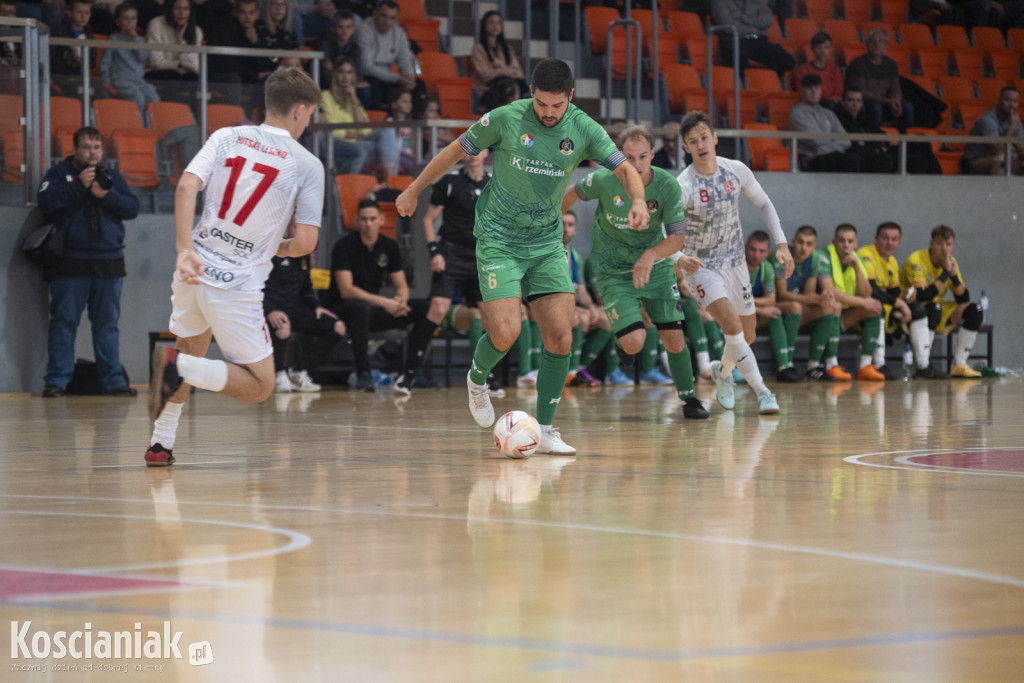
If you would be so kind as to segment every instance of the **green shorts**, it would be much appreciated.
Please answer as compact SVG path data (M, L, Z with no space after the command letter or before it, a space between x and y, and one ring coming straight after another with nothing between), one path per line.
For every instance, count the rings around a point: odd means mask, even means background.
M677 306L680 297L674 273L670 261L666 260L655 264L652 270L650 281L641 289L634 288L631 272L598 278L597 288L613 330L616 334L620 331L643 321L641 304L654 324L683 321L686 317Z
M513 247L487 242L481 238L476 245L477 267L481 294L484 302L505 298L531 298L539 295L559 292L570 293L574 292L565 250L560 243L535 247Z

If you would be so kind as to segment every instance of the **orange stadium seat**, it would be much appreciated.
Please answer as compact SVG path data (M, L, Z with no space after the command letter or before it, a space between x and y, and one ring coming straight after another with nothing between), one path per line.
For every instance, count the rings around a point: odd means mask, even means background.
M422 51L435 52L439 52L439 39L440 21L435 19L423 18L421 19L415 19L403 22L402 26L410 40L415 41L418 46Z
M356 217L358 204L378 182L376 176L359 174L343 174L335 176L335 181L338 193L342 215L342 226L349 229L356 229Z
M825 22L825 29L832 39L834 47L861 44L859 33L856 26L852 21L844 20L837 20L833 19Z
M423 0L395 0L399 6L399 24L404 27L406 22L412 20L427 19Z
M843 15L845 19L852 22L859 27L863 27L871 18L871 0L843 0Z
M685 110L684 98L691 94L705 94L698 71L695 66L680 64L666 65L664 72L669 100L669 110L673 113L681 113Z
M208 132L211 133L221 128L242 125L246 122L246 118L243 108L237 105L215 104L209 104L207 114Z
M942 90L942 98L948 105L956 105L964 101L971 101L977 99L971 79L960 76L947 76L939 80Z
M834 18L833 7L833 0L803 0L804 12L808 18L814 21L819 25L823 25L825 22Z
M931 30L928 26L919 24L903 24L899 26L900 43L905 46L914 50L922 47L931 48L935 46Z
M953 51L953 58L956 64L959 75L967 78L973 81L978 81L984 77L984 68L982 56L982 51L971 48L957 49Z
M699 15L695 13L682 11L673 11L668 14L668 18L670 30L673 33L681 40L696 39L703 39L705 34L704 27Z
M999 52L990 53L990 60L992 71L996 79L1003 80L1015 80L1020 77L1020 54L1012 50L1007 50Z
M590 47L593 55L605 55L607 51L607 33L609 24L621 18L617 9L608 7L589 6L584 9L585 22L590 35Z
M135 187L153 187L161 183L157 163L156 145L158 140L157 136L153 131L145 129L137 130L119 130L112 135L118 161L118 169L128 185Z
M936 32L937 44L951 50L964 49L969 49L971 46L965 28L957 25L941 25L936 27Z
M880 16L881 22L894 26L906 23L908 19L908 0L879 0Z
M435 94L440 80L452 78L459 78L458 70L454 57L450 54L438 52L428 52L424 51L417 56L421 71L420 77L426 86L428 93Z
M751 166L752 170L789 170L790 153L779 138L755 137L746 138L750 155ZM774 131L778 130L776 126L770 124L756 123L743 123L742 130L766 130Z

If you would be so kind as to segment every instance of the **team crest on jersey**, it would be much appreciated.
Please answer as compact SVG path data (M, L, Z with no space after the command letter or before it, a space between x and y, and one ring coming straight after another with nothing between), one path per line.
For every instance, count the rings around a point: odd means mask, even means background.
M646 203L649 212L653 213L657 211L659 207L659 202L655 199L649 199Z
M585 179L585 183L587 187L591 187L592 186L593 178L593 174L589 174Z
M490 122L490 116L489 111L487 114L483 115L483 116L480 120L481 125L485 127L489 126Z
M613 202L615 206L620 207L624 206L625 202L623 197L621 196L617 195L613 198Z
M377 263L378 267L383 268L387 267L388 263L388 255L383 253L378 256Z
M520 139L523 146L528 148L533 146L534 141L533 137L528 134L523 134Z
M734 186L732 180L728 180L724 182L723 187L727 194L732 194Z
M574 142L569 138L563 138L559 144L559 148L562 154L567 156L572 154L574 150Z

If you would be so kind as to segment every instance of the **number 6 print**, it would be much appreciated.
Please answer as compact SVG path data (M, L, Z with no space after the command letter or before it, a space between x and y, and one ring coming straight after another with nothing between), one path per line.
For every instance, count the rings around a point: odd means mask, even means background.
M264 175L255 190L238 212L232 222L241 227L267 191L279 173L278 169L256 162L253 167L254 171ZM231 173L218 214L218 219L224 219L232 202L236 184L247 161L242 155L225 160L225 166L231 169Z

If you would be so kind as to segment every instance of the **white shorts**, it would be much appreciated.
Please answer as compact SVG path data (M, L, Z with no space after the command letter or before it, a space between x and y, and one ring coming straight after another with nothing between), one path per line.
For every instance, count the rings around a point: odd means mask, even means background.
M172 312L168 329L177 336L186 338L200 335L210 328L225 360L240 365L246 365L258 362L272 355L273 349L263 310L263 291L221 290L205 284L191 285L174 280L172 284Z
M744 265L720 270L711 270L707 268L701 268L694 274L686 273L686 277L692 291L700 306L705 306L726 297L740 316L755 315L755 308L749 272Z

